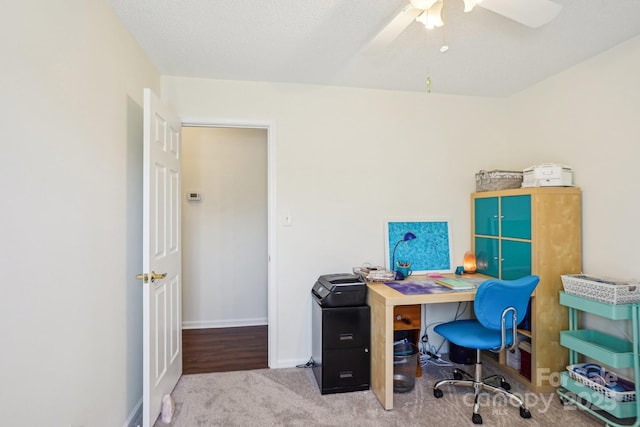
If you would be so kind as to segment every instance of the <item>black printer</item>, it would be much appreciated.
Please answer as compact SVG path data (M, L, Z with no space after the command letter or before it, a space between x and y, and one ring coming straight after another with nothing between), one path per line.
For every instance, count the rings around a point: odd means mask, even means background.
M319 277L312 289L312 294L316 302L322 307L336 307L359 306L366 305L367 286L358 275L350 274L327 274Z

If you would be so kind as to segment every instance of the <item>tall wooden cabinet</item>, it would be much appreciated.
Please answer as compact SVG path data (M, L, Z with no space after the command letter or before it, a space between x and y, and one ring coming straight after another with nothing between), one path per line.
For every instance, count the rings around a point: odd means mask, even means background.
M517 332L531 339L531 378L520 377L535 391L551 391L557 383L558 373L564 372L569 360L567 349L560 345L560 331L565 328L568 321L568 309L559 304L559 293L562 289L561 274L581 273L581 190L574 187L534 187L517 189L473 193L471 197L472 223L472 247L476 256L478 272L501 279L510 280L532 274L539 276L540 281L531 299L529 323ZM505 357L503 353L498 360L505 364Z

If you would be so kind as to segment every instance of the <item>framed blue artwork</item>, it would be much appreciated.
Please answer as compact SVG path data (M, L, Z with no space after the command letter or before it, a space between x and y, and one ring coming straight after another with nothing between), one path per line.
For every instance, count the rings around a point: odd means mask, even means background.
M414 274L423 274L431 272L449 273L454 270L451 232L449 221L445 220L385 220L385 265L389 270L393 270L393 260L403 263L410 263L410 268Z

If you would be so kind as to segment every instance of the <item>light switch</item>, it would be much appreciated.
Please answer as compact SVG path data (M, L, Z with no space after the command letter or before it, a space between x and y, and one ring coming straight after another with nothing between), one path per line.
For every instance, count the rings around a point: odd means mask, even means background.
M293 222L292 221L292 217L290 212L287 212L284 217L283 224L285 226L292 226Z

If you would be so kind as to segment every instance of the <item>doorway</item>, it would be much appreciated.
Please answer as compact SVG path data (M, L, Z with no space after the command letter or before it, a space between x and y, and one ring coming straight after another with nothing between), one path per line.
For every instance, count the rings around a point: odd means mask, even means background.
M272 231L273 181L273 151L272 124L224 124L213 122L207 123L183 122L182 134L183 204L182 210L183 250L183 330L191 335L195 335L225 330L247 331L253 328L268 332L268 365L273 366L275 342L272 303L274 298L271 262Z
M241 327L197 329L183 329L182 334L182 341L183 375L244 370L264 369L268 367L268 331L267 325Z

